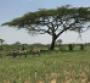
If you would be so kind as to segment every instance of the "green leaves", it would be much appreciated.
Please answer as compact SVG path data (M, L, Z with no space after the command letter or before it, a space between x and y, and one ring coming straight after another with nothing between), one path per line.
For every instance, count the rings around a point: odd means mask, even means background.
M84 20L88 20L86 19L90 20L90 12L89 8L85 7L87 8L82 7L78 8L71 7L73 8L65 7L60 7L56 9L41 9L35 12L30 12L26 14L21 17L15 19L9 22L4 23L3 25L13 26L24 27L24 25L29 25L30 27L31 24L35 24L37 20L40 20L41 18L45 18L44 19L48 17L50 17L57 16L63 18L61 17L70 15L75 16L76 14L80 17L78 18L83 18Z
M72 31L76 30L74 31L79 30L77 31L81 30L82 30L82 29L85 24L85 23L90 22L90 7L76 7L66 6L62 6L64 7L59 7L55 9L39 9L38 11L26 13L26 14L20 17L16 18L13 20L9 22L7 22L1 25L7 25L13 27L11 26L19 28L25 28L30 31L35 31L37 32L41 30L41 32L49 32L49 34L57 34L55 33L59 32L58 34L63 32L67 30L74 30ZM44 28L42 27L45 26ZM35 29L36 28L38 29Z

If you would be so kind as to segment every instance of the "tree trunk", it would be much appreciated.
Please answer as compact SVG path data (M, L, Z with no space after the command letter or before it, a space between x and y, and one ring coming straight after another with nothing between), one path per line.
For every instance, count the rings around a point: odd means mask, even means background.
M57 38L54 36L53 35L52 40L50 47L50 50L54 50L55 46L55 42Z

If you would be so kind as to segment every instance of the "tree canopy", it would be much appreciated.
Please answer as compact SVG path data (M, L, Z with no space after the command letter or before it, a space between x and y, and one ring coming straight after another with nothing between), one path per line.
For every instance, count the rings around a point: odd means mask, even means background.
M61 6L63 7L59 7L55 9L41 9L37 11L33 12L26 13L26 14L20 17L16 18L13 20L9 22L7 22L1 25L7 25L12 27L23 28L27 29L30 32L42 34L46 33L52 36L52 41L50 49L53 50L54 48L56 39L63 33L68 30L79 32L79 33L84 32L84 31L89 29L90 25L89 26L90 18L90 7L75 7Z

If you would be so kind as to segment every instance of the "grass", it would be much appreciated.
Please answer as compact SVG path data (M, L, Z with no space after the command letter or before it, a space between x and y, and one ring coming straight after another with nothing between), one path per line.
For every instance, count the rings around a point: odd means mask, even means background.
M90 53L89 48L88 50L82 51L65 52L56 51L44 54L43 54L40 56L30 56L29 54L27 58L21 57L21 58L19 57L15 58L15 59L11 57L4 57L0 58L0 83L90 83Z

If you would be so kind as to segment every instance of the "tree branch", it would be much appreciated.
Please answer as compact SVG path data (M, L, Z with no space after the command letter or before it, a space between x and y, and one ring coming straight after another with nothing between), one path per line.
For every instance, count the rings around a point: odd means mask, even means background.
M60 31L57 35L58 38L59 36L60 35L64 32L71 28L72 28L72 27L75 23L76 22L72 23L68 26L70 27L62 26L64 27L63 30Z

